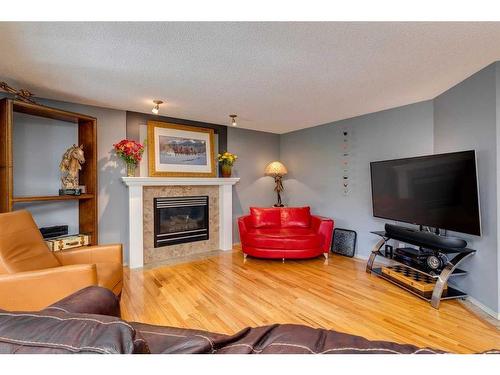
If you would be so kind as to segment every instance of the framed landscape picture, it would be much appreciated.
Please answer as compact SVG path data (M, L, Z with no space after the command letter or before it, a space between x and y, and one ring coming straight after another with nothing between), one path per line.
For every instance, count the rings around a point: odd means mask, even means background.
M213 129L194 127L154 121L148 121L148 146L149 176L154 177L216 177L216 168L214 160L214 133Z

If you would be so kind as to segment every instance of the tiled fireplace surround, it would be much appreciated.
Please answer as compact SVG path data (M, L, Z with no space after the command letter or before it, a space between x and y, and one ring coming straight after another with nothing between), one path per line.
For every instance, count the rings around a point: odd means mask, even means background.
M143 188L143 228L144 264L146 265L174 258L196 254L219 249L219 190L217 186L148 186ZM204 241L191 242L154 248L154 208L153 199L160 197L181 197L183 196L208 196L209 208L209 239Z
M168 260L179 257L217 250L232 250L232 185L238 182L239 178L182 178L122 177L123 182L129 187L129 227L128 256L130 268L138 268L146 265ZM173 197L176 196L209 196L209 239L205 241L198 241L154 248L154 212L153 199L157 197Z

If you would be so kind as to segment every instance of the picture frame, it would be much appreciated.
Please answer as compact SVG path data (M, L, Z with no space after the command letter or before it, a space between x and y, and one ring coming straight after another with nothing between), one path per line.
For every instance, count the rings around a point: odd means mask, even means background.
M214 130L207 128L189 126L157 121L148 121L148 153L149 177L216 177L216 166L214 154Z

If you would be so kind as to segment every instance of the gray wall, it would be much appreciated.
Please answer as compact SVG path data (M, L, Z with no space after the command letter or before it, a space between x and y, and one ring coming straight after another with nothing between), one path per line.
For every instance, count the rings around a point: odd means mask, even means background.
M352 229L358 233L357 256L367 257L377 238L368 232L382 229L386 220L374 218L372 214L369 162L379 160L420 155L432 153L433 141L433 110L431 101L427 101L320 126L281 135L281 158L289 170L289 174L284 181L286 192L284 202L289 205L310 205L313 213L334 218L336 227ZM344 195L343 190L342 143L344 130L348 131L350 140L349 173L351 183L349 195Z
M500 161L500 64L498 61L496 64L496 109L497 107L496 116L496 144L497 142L496 151L496 173L497 195L497 262L497 275L498 291L497 296L498 306L496 311L500 313L500 211L499 207L500 199L500 175L499 171ZM500 319L500 315L498 318Z
M497 170L500 165L500 62L489 66L432 100L281 135L280 157L290 170L285 183L287 194L284 201L291 205L311 205L314 212L332 217L336 220L336 227L344 227L356 230L358 234L357 255L366 258L376 238L367 232L383 228L385 220L372 218L369 166L370 161L472 149L477 151L478 174L480 195L482 230L482 237L455 234L467 239L471 247L478 250L477 254L464 263L464 267L470 274L453 281L493 314L500 312L500 213L498 209L500 193L500 175ZM342 191L342 133L344 129L349 131L351 147L349 173L351 180L351 191L346 197Z
M264 176L264 170L267 163L275 160L279 160L280 152L280 136L276 134L228 127L228 151L238 155L238 159L233 168L233 176L241 178L239 183L235 185L233 192L233 227L234 243L239 242L239 236L237 228L237 218L249 212L249 206L271 206L276 202L276 197L274 191L274 182L273 178Z
M497 181L498 176L497 159L497 107L497 82L497 74L498 64L492 64L434 99L434 153L440 153L472 149L476 150L480 197L482 237L460 234L456 235L467 239L470 247L479 250L476 255L466 261L465 267L471 275L464 278L457 278L456 283L459 287L466 289L471 296L487 307L495 311L500 311L498 304L498 211L498 204Z
M77 142L77 128L75 124L30 116L14 112L13 145L14 179L14 196L45 195L57 195L60 187L60 176L59 165L61 157L69 146ZM76 201L43 203L33 204L16 204L15 209L29 208L32 214L39 227L68 224L70 233L78 233L78 212L76 208L78 204Z

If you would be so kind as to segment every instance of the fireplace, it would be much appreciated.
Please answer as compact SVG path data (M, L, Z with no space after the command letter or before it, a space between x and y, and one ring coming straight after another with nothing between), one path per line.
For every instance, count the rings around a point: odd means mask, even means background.
M164 197L154 198L153 202L154 206L154 248L189 242L209 240L209 230L208 225L209 221L208 210L208 196L183 196L181 197Z

